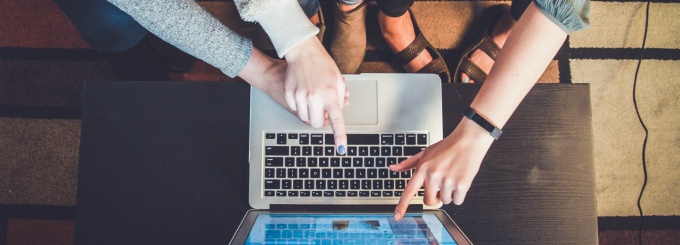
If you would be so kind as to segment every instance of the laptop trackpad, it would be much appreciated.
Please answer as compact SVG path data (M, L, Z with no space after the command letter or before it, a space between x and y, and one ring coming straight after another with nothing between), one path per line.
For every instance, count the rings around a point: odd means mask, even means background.
M377 81L373 80L348 80L347 85L350 92L349 101L350 99L350 104L343 109L345 121L347 125L377 125L378 121L377 100Z

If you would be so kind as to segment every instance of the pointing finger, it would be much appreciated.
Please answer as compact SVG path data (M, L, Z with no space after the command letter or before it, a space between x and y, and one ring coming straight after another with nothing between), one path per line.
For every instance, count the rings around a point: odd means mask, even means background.
M336 145L336 149L339 154L344 155L346 150L347 142L347 138L346 134L344 118L341 110L337 104L327 105L328 117L333 131L335 144Z
M405 160L398 164L389 166L390 171L401 172L406 171L415 168L420 160L422 156L423 152L421 152Z
M420 188L422 186L424 178L420 172L416 172L406 186L395 209L394 218L398 221L402 219L412 199Z

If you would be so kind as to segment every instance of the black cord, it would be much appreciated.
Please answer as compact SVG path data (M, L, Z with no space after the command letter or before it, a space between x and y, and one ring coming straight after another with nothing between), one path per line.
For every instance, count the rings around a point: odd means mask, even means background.
M642 149L642 164L644 175L644 179L643 183L637 202L637 206L639 211L640 219L639 230L638 234L639 244L642 245L643 217L643 211L641 205L641 200L648 180L648 176L646 162L646 149L648 138L649 133L647 128L643 121L639 111L637 103L636 94L637 80L639 71L645 48L646 41L648 28L650 0L647 1L644 32L642 46L639 55L638 62L636 70L634 79L633 92L633 101L636 113L639 121L643 128L645 132L645 136Z

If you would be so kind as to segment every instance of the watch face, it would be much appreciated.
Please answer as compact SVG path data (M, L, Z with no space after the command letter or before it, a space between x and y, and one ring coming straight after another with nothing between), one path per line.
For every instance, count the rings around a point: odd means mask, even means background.
M463 113L467 118L473 121L483 128L485 130L496 140L499 138L502 133L502 131L480 115L473 109L469 106Z

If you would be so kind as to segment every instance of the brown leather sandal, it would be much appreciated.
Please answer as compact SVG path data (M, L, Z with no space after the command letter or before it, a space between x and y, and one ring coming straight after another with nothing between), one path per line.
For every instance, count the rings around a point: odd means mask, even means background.
M483 83L486 79L488 74L481 69L481 68L469 59L470 55L477 49L481 50L487 54L491 59L495 61L501 49L493 40L490 35L493 28L504 13L509 11L510 6L506 4L500 4L491 7L480 17L490 21L483 23L479 23L477 26L484 28L484 32L478 36L475 42L463 51L462 55L457 65L454 80L455 83L461 83L460 78L462 73L467 74L470 78L472 80L478 83Z
M442 56L432 44L427 41L420 29L411 10L408 9L413 24L416 37L413 42L409 44L406 48L396 54L395 53L397 63L402 66L407 64L419 55L424 50L430 53L433 58L434 59L415 73L431 73L439 75L443 82L450 83L451 79L450 73L446 64Z

